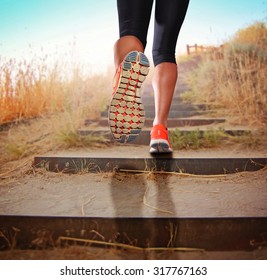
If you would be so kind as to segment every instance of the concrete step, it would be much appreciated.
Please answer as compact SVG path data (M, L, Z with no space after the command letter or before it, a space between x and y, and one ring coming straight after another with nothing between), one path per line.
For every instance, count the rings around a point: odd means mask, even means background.
M225 122L225 118L208 118L202 117L204 118L197 117L199 118L179 118L171 119L171 117L168 121L168 128L176 127L193 126L198 126L214 124L223 123ZM101 118L95 120L89 119L85 119L84 124L86 126L91 125L95 125L104 126L108 127L108 119L106 118ZM152 127L153 123L153 118L146 118L145 122L145 126L150 127Z

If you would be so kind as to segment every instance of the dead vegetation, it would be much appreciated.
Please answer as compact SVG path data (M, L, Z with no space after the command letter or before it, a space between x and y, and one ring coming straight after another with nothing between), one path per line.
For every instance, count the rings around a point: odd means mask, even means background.
M226 115L231 117L232 123L251 125L267 131L267 113L266 109L267 99L266 76L267 68L267 51L266 47L267 33L267 29L265 23L259 22L237 32L233 39L224 45L224 54L223 59L217 60L212 60L203 58L202 61L189 77L190 90L183 95L184 99L196 102L207 104L208 108L212 109L215 111L224 109Z

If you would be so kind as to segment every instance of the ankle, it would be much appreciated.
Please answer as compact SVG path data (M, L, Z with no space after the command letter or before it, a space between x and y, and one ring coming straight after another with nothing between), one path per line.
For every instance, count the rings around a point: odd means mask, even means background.
M167 127L167 121L162 121L154 120L153 122L153 126L159 125L163 125L166 129Z

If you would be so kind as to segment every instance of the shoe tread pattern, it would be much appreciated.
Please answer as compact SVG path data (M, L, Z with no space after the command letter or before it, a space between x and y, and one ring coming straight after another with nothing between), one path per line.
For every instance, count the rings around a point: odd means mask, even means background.
M112 134L115 140L121 143L127 143L133 141L140 133L145 121L145 113L139 92L139 90L149 71L149 62L146 56L142 53L134 51L127 55L122 63L122 71L118 87L113 95L109 108L109 123Z

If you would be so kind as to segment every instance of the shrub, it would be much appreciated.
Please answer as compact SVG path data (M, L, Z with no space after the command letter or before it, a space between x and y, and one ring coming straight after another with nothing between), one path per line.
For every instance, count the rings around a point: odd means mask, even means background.
M266 84L267 62L267 58L266 39L267 29L264 24L258 23L254 25L238 32L232 41L225 44L224 53L224 59L218 61L203 59L199 66L191 75L188 80L191 87L191 94L187 93L186 98L189 97L196 102L204 102L209 104L211 108L222 108L227 110L229 115L235 117L238 122L244 124L250 124L262 126L267 125L267 88Z

